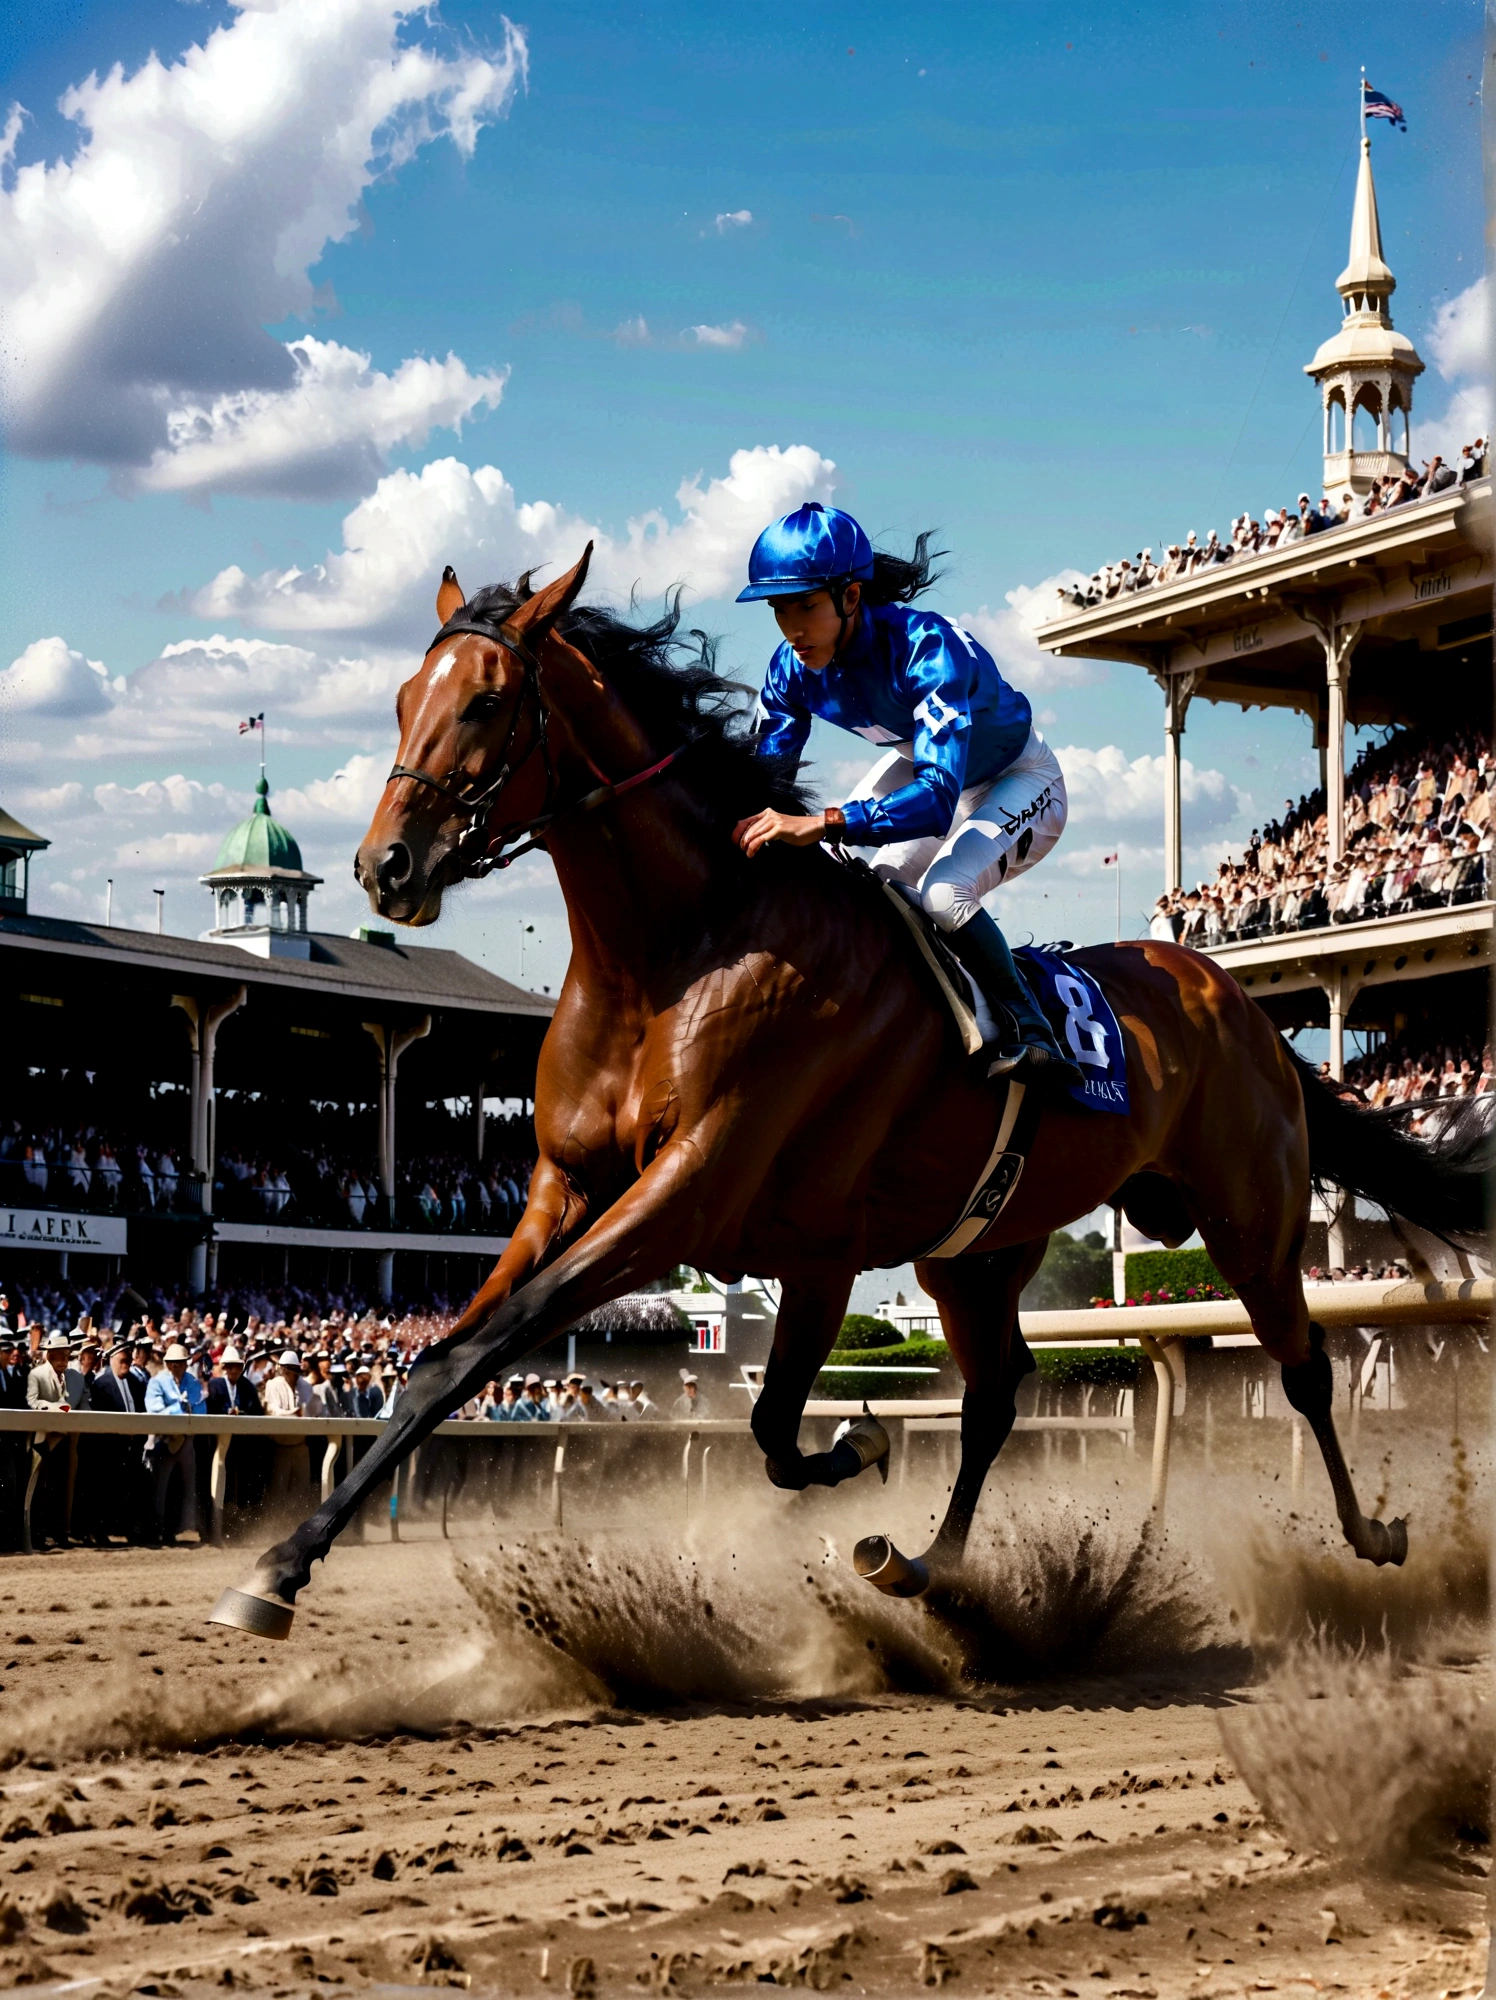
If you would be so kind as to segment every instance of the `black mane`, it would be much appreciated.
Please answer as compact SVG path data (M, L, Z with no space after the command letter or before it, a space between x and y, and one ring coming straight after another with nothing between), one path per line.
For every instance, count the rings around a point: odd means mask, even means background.
M658 621L641 626L630 625L603 606L576 604L557 623L558 634L595 664L662 753L695 738L694 748L675 770L715 817L734 821L766 806L797 815L813 810L788 763L755 755L751 722L755 690L721 676L716 669L716 641L698 629L679 637L679 592ZM465 605L468 614L500 624L533 595L527 574L514 585L495 584L475 592Z

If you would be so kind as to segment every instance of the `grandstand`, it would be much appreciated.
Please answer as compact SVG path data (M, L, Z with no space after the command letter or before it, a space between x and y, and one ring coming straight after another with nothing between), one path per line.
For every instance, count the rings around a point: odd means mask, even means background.
M1065 594L1061 613L1038 630L1038 643L1053 655L1132 663L1150 674L1164 697L1165 881L1152 928L1212 953L1283 1029L1328 1028L1329 1072L1345 1079L1350 1035L1354 1084L1390 1101L1417 1092L1488 1089L1487 988L1493 909L1491 870L1492 508L1487 459L1474 447L1459 481L1412 473L1412 381L1422 366L1408 339L1393 330L1369 142L1363 141L1347 268L1336 283L1344 308L1341 330L1307 364L1324 405L1324 489L1355 498L1333 530L1289 535L1186 566L1139 589ZM1263 829L1210 880L1187 886L1182 877L1181 746L1189 705L1195 700L1295 709L1309 720L1322 765L1320 787ZM1388 732L1346 772L1346 727ZM1356 448L1357 415L1375 419L1375 438ZM1343 1264L1344 1238L1332 1222L1329 1261Z
M84 1293L137 1275L144 1290L287 1286L381 1297L469 1293L500 1253L523 1202L533 1150L528 1117L484 1115L497 1099L528 1105L552 999L520 989L454 952L414 945L367 926L350 938L316 931L308 923L309 876L291 834L272 817L263 780L253 814L228 834L209 877L216 927L197 940L32 914L24 869L10 868L0 930L0 1282L44 1285L64 1277ZM47 843L0 814L0 829L30 858Z

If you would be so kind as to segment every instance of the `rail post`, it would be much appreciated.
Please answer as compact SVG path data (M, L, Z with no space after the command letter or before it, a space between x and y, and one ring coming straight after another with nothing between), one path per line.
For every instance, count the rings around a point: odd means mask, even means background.
M324 1503L330 1498L336 1483L336 1469L341 1454L343 1441L340 1435L334 1434L327 1438L321 1467L320 1486L320 1499Z
M1175 1381L1166 1346L1150 1333L1139 1333L1139 1343L1153 1364L1157 1387L1152 1463L1150 1508L1153 1515L1161 1520L1164 1512L1167 1492Z
M232 1434L221 1431L215 1433L213 1457L210 1471L211 1537L214 1546L222 1547L225 1540L224 1516L226 1500L226 1465Z
M39 1481L43 1463L43 1449L38 1442L33 1442L30 1453L30 1470L23 1500L22 1515L22 1553L29 1555L35 1553L32 1526L32 1511L35 1492Z
M563 1487L566 1452L565 1438L564 1433L558 1434L553 1463L552 1496L553 1525L559 1530L564 1526L563 1509Z

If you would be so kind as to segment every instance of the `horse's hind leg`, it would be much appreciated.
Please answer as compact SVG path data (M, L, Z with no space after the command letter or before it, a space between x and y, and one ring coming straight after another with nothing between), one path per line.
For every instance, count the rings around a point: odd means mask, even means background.
M1207 1247L1221 1272L1235 1283L1261 1345L1280 1365L1281 1379L1288 1404L1308 1422L1323 1456L1344 1536L1358 1557L1379 1564L1404 1562L1408 1548L1407 1524L1401 1518L1388 1523L1366 1517L1360 1509L1333 1420L1333 1374L1322 1327L1309 1319L1298 1268L1298 1251L1269 1279L1240 1278L1232 1269L1233 1251L1206 1234Z
M944 1519L924 1557L909 1562L884 1535L864 1538L853 1552L858 1573L891 1595L918 1595L934 1580L946 1579L959 1569L987 1473L1011 1431L1016 1417L1016 1386L1035 1366L1017 1324L1019 1294L1042 1261L1048 1238L998 1252L918 1264L919 1282L939 1304L946 1339L966 1381L961 1410L961 1458Z
M1357 1555L1376 1564L1402 1565L1408 1552L1407 1524L1401 1517L1388 1523L1366 1516L1361 1512L1333 1421L1333 1376L1322 1327L1310 1320L1308 1328L1312 1351L1307 1361L1280 1369L1284 1391L1291 1406L1308 1421L1319 1445L1331 1483L1337 1509L1345 1537Z

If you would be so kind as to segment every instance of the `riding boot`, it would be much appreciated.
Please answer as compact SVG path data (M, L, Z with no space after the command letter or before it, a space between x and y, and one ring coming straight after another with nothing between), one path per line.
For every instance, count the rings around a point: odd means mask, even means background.
M1015 1074L1019 1081L1065 1087L1083 1082L1080 1068L1061 1051L1048 1022L1016 965L998 925L986 911L981 909L956 930L942 932L942 937L985 996L999 1025L1000 1040L982 1051L990 1079ZM1012 1040L1001 1039L1001 1024L1012 1023Z

